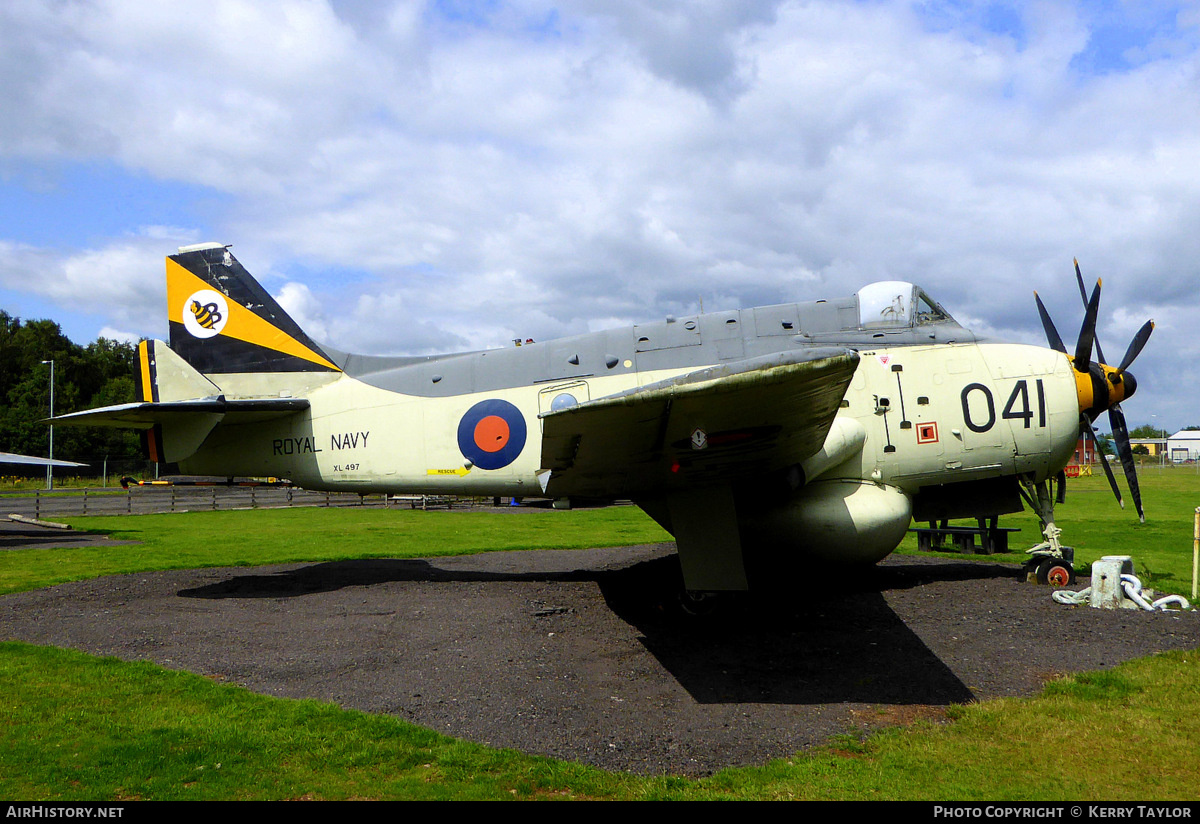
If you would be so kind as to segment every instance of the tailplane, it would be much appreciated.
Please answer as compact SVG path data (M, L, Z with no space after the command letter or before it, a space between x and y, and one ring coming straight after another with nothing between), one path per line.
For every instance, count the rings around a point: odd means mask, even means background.
M308 337L223 245L214 242L180 247L177 254L166 257L167 291L171 349L195 370L205 375L216 374L270 372L340 372L329 354Z

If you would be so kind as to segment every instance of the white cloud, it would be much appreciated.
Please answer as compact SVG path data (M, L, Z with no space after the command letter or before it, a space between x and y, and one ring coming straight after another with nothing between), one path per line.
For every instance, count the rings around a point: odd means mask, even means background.
M121 330L106 326L100 329L97 337L125 343L136 344L144 337L136 333Z
M318 341L324 341L329 339L323 306L313 294L307 285L300 283L288 282L273 296L286 313L312 338Z
M1087 6L805 2L661 3L519 0L470 8L476 19L449 17L438 4L221 1L215 4L7 4L0 11L0 102L23 115L0 123L2 165L106 161L150 177L208 185L227 200L195 209L205 237L229 243L311 334L341 348L417 352L505 344L516 334L541 339L665 313L848 294L872 279L905 278L919 282L954 313L1010 338L1041 339L1031 291L1038 287L1067 338L1081 315L1069 259L1078 254L1086 277L1106 278L1101 331L1109 350L1121 351L1145 311L1168 318L1200 309L1198 80L1196 17L1187 9L1149 33L1138 32L1096 73L1099 17ZM178 241L136 228L155 219L140 213L127 233L55 251L8 237L0 281L69 306L103 306L111 328L153 331L142 316L160 313L161 259ZM1141 401L1192 424L1197 391L1145 381L1127 410L1134 424ZM1173 354L1187 349L1186 326L1163 322L1138 365L1149 374L1166 374ZM51 273L56 283L19 283L32 272Z
M125 335L165 337L167 329L164 257L179 245L194 242L196 236L188 231L163 227L151 227L136 235L115 239L103 247L63 252L0 240L0 289L46 299L68 310L92 314L101 313L109 320L104 329L126 329Z

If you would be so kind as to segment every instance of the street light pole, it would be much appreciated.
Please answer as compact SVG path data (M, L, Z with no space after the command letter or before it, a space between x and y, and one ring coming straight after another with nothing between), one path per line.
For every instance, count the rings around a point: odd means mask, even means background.
M47 483L46 488L49 490L53 488L53 459L54 429L52 422L49 429L49 457L50 463L47 464ZM53 358L42 362L50 364L50 387L49 408L50 418L53 419L54 415L54 371L55 367Z
M1165 458L1167 450L1166 439L1166 432L1165 428L1160 426L1160 431L1162 432L1163 438L1161 448L1157 450L1158 454L1160 466L1165 467L1166 465L1166 460ZM1156 420L1158 416L1157 414L1152 414L1151 417Z

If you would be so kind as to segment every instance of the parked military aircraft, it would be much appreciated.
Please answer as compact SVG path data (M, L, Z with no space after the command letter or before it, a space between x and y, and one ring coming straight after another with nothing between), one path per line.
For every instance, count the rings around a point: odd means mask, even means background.
M1090 299L1074 356L1069 356L1039 298L1038 304L1052 348L978 341L920 288L901 281L877 282L848 297L680 317L519 347L426 357L381 357L347 354L312 341L220 243L181 247L166 260L171 345L151 339L140 344L139 402L58 417L54 423L142 428L149 456L192 474L282 476L311 489L468 495L631 498L676 538L686 589L696 592L743 590L750 584L746 570L787 558L870 565L896 548L912 520L994 516L1022 510L1022 494L1044 520L1047 559L1062 559L1049 488L1100 411L1109 410L1123 458L1130 451L1119 405L1137 386L1127 368L1150 335L1147 323L1117 368L1091 361L1100 284ZM1131 455L1124 463L1140 509Z

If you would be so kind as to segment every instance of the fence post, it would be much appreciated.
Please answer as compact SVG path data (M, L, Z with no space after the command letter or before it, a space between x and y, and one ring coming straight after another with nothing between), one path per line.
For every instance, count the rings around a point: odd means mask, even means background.
M83 514L86 516L88 513L88 489L85 487L83 490Z
M35 518L40 520L41 515L40 510L40 491L35 490Z
M1193 564L1192 597L1193 602L1197 599L1198 593L1198 576L1200 576L1200 507L1197 507L1195 511L1194 539L1193 552Z

